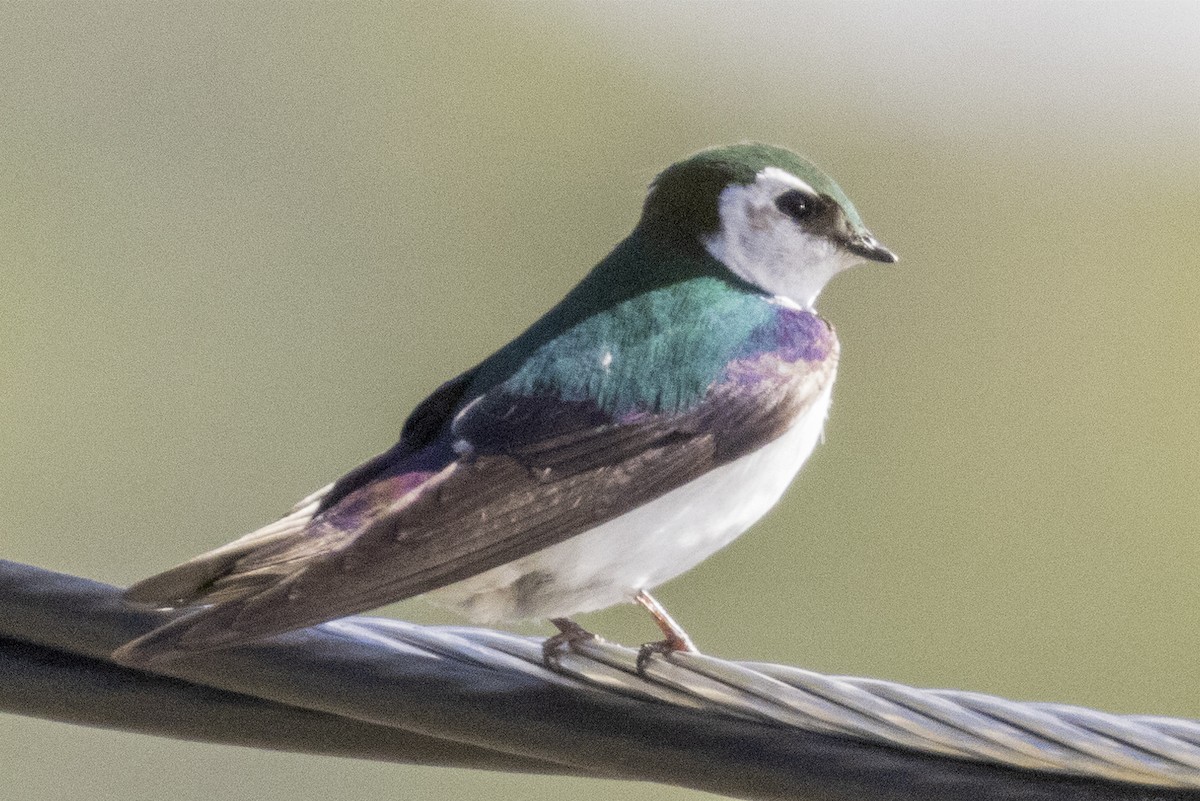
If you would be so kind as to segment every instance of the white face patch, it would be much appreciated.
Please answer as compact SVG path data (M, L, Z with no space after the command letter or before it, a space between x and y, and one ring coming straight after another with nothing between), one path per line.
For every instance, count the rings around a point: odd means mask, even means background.
M790 300L810 310L820 292L834 275L863 261L862 257L847 250L826 236L811 233L777 207L775 200L784 193L796 189L809 195L817 194L808 184L786 171L768 166L758 173L753 184L733 184L723 189L718 200L720 230L702 242L709 253L742 279L770 293Z

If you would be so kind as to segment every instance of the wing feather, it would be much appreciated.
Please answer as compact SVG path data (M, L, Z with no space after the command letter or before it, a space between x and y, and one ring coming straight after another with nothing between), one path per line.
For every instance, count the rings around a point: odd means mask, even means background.
M827 358L783 363L767 355L729 380L714 385L699 405L686 413L611 419L587 403L565 404L552 398L508 396L496 390L470 403L430 441L428 432L437 426L427 417L420 424L426 447L412 450L404 442L357 474L370 476L359 485L336 484L340 498L332 505L321 506L329 487L283 521L134 587L130 596L214 604L135 640L115 655L126 662L141 663L242 643L404 599L465 579L568 539L671 491L721 464L732 461L780 435L832 383L837 361L836 339ZM451 390L461 397L462 388L451 381Z
M164 607L184 606L203 600L210 603L217 602L223 598L208 591L219 578L225 575L241 560L254 553L278 543L290 541L307 528L323 499L335 486L331 483L298 502L287 515L230 543L135 584L126 590L124 596L127 601Z

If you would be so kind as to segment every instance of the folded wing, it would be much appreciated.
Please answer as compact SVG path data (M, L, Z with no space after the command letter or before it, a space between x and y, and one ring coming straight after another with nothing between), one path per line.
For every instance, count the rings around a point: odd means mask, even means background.
M780 436L833 380L837 353L825 359L784 362L769 354L747 362L711 388L696 408L677 414L633 413L617 419L587 401L567 402L548 396L513 396L498 389L474 399L451 419L433 420L439 410L448 415L455 404L434 396L418 409L435 410L419 422L417 436L407 427L399 445L345 477L279 523L131 588L130 599L163 605L210 604L127 645L115 655L124 662L141 663L242 643L404 599L462 580L573 537L662 495ZM462 395L462 387L453 381L438 391Z

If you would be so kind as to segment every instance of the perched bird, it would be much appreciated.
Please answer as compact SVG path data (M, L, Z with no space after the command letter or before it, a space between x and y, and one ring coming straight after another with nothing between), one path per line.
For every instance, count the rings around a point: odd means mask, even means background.
M442 385L411 413L395 446L302 501L283 519L129 588L126 599L157 606L197 608L117 650L115 658L129 664L146 664L249 642L424 593L479 623L548 617L561 631L545 646L548 660L573 639L591 636L568 617L625 601L639 601L653 613L666 638L641 652L692 649L691 642L647 591L687 570L739 536L775 504L814 447L827 416L840 348L833 328L812 310L819 292L834 275L864 260L892 263L898 258L872 237L844 192L818 168L788 150L757 143L707 149L665 169L650 186L639 224L557 306L477 366Z

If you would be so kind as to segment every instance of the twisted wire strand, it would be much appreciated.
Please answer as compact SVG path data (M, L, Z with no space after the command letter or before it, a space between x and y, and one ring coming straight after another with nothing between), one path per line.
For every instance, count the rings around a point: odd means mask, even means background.
M0 560L0 711L186 739L421 764L652 781L763 801L804 798L907 801L1155 801L1200 799L1200 722L1162 717L1117 715L1060 704L1015 702L971 692L918 689L880 680L823 675L782 665L730 662L697 653L654 656L639 675L636 651L597 640L579 643L552 672L544 666L541 639L466 627L427 627L390 619L347 618L234 649L198 655L150 672L119 666L109 658L114 648L170 618L171 614L130 607L111 585Z
M558 673L545 669L540 639L465 627L427 627L385 619L353 619L325 624L356 638L372 638L384 647L409 646L499 669L520 671L558 682L572 680L633 697L934 754L1013 767L1157 786L1200 789L1200 721L1108 713L1064 704L1020 702L968 691L920 689L877 679L823 675L798 668L772 664L731 662L700 654L681 653L652 658L641 675L636 668L637 651L597 639L578 643L560 659Z

